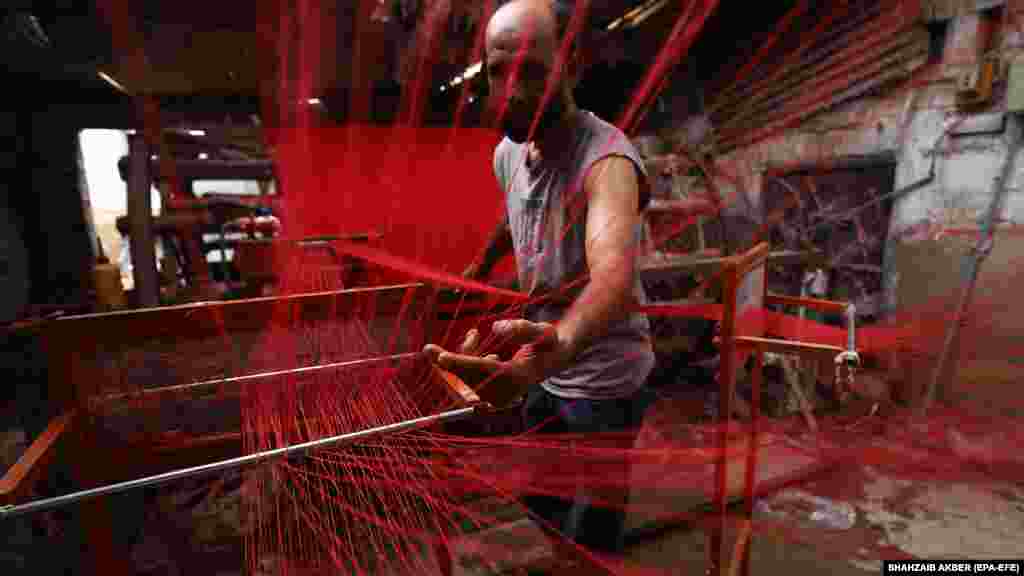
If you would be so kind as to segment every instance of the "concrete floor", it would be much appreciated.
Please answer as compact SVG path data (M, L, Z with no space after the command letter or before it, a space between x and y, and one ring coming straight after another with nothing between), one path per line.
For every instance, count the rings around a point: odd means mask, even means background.
M896 473L852 462L834 472L760 500L756 519L758 528L752 540L752 573L771 574L829 573L843 575L878 574L881 559L908 556L932 558L1024 558L1024 478L1002 475L1010 480L912 481ZM207 518L205 522L191 524L180 513L142 516L133 520L139 528L131 554L141 572L153 575L197 573L193 570L183 571L177 554L211 541L208 554L219 561L205 564L218 576L241 573L227 561L241 556L241 550L224 544L238 525L237 493L228 490L219 504L200 501L189 516ZM521 520L493 533L504 545L483 545L466 540L456 548L456 573L467 576L526 573L539 574L569 574L538 529ZM694 574L706 565L706 537L700 530L678 528L632 545L617 565L627 574ZM24 520L3 525L6 547L0 547L0 574L65 574L63 568L47 571L40 558L53 555L57 541L77 536L55 527ZM977 394L974 398L984 406L999 406L999 395L1017 391L1016 387L1001 387L999 393ZM25 437L14 430L2 438L3 444L16 451L23 449ZM670 403L648 414L651 424L678 413ZM694 505L699 498L677 496L666 507L684 510ZM638 473L651 478L658 475L656 468ZM180 495L185 499L196 489L194 485ZM494 550L505 550L505 558L499 558ZM761 466L771 467L772 462L766 457ZM665 436L647 435L652 442ZM428 559L423 568L437 564ZM14 454L4 456L8 465ZM128 508L139 510L138 502Z
M879 573L882 560L909 556L933 559L946 558L999 559L1024 557L1024 485L909 482L887 476L869 467L854 466L792 489L785 490L760 501L754 522L759 526L752 539L752 574L808 574L823 573L854 576ZM683 528L666 532L653 539L632 545L623 559L613 565L623 568L623 574L697 574L706 567L707 543L703 531ZM525 521L507 525L502 539L518 540L521 559L489 557L489 565L464 548L461 569L456 573L467 576L519 573L518 569L530 566L537 568L529 574L562 574L565 565L552 558L553 552L540 531ZM736 534L732 529L726 535L726 550L730 550ZM501 548L492 544L485 548L491 551Z
M755 516L756 530L752 539L752 573L773 574L823 573L853 576L866 573L879 574L882 559L919 558L1002 559L1024 557L1024 477L1012 462L968 474L973 464L960 462L965 474L943 478L909 474L910 470L882 469L853 461L804 483L759 499ZM706 535L699 529L683 528L663 532L651 539L633 544L618 564L626 574L692 574L707 567ZM564 574L565 566L551 567L553 553L540 531L523 522L509 526L535 567L548 566L530 574ZM985 435L964 436L944 423L948 459L985 453L985 447L1001 443L1003 451L1010 450L1013 441ZM1005 412L1006 394L1015 395L1014 388L1002 386L972 390L972 410L999 409L991 417L1010 416L1002 423L1012 425L1021 414ZM523 564L511 560L489 568L479 561L468 563L461 573L470 576L518 573ZM876 434L873 443L893 450L906 450L906 429L889 421L890 430ZM771 451L759 462L762 470L799 467L788 454L776 452L774 458L787 460L773 463ZM681 412L668 401L649 410L647 421L655 424ZM696 504L696 498L675 496L673 502L661 502L662 509L685 509ZM661 425L658 434L641 433L639 447L666 437ZM729 551L735 535L729 532L725 541ZM639 474L657 477L657 470L647 469Z

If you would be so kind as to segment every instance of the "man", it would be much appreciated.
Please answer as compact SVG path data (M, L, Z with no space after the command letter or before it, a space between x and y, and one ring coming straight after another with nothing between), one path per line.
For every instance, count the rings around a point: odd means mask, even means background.
M514 250L519 289L540 301L526 308L524 319L496 322L491 331L519 348L508 361L476 349L481 335L471 330L457 354L429 344L424 351L439 366L456 374L476 389L482 399L503 406L527 394L522 411L524 427L535 432L615 435L619 448L630 448L642 414L645 381L655 364L647 317L629 308L647 300L634 268L642 227L641 213L649 199L642 159L622 132L576 105L571 94L581 65L577 46L559 63L560 44L570 21L571 9L543 0L514 0L497 9L486 29L484 65L489 90L488 108L497 114L505 137L494 152L494 171L506 198L507 218L490 239L482 257L465 274L482 281L502 256ZM621 551L625 499L613 505L594 506L596 496L591 488L579 487L572 503L545 496L527 496L525 504L552 526L579 543L603 551ZM622 452L614 466L601 469L604 484L626 485L629 467Z

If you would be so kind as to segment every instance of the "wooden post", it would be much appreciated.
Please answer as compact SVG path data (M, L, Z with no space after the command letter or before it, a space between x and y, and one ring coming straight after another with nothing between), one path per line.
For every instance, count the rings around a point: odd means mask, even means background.
M759 448L759 421L761 414L761 389L764 364L764 351L760 346L756 348L755 359L752 375L752 396L751 400L750 429L746 466L745 507L745 526L749 529L753 521L757 476L757 459ZM742 535L738 538L738 545L742 546L742 556L740 561L739 572L743 576L749 576L750 572L751 552L751 545L749 532L745 542ZM736 564L735 558L733 564L734 568Z
M707 572L710 576L722 576L723 542L727 525L728 482L728 460L726 456L728 444L728 433L732 410L732 400L735 389L735 320L737 312L735 302L739 280L736 267L731 265L723 271L723 317L721 323L719 381L719 403L716 423L718 427L715 443L719 451L715 459L715 493L713 507L718 516L712 523L709 535L708 549L709 553L709 568Z
M84 560L88 572L107 575L129 575L131 570L126 552L122 549L118 549L114 536L114 519L108 498L103 497L91 499L80 504L81 521L87 544ZM83 414L79 421L80 425L78 433L72 436L72 443L77 446L73 451L72 476L83 489L98 487L106 483L106 471L111 466L97 442L96 425L92 414Z
M142 308L154 307L159 304L159 284L157 272L152 219L150 161L150 148L143 136L137 134L129 137L130 170L127 192L127 207L129 226L131 257L133 266L133 275L137 304Z

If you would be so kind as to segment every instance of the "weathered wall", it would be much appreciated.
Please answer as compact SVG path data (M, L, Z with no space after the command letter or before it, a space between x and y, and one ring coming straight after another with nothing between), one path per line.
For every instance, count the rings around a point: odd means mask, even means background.
M1007 154L1006 127L988 134L949 137L939 142L944 131L962 117L961 130L1002 118L999 113L960 115L955 108L956 75L977 60L971 49L979 32L979 16L973 12L950 20L940 71L927 82L914 85L913 79L875 96L862 98L790 129L773 138L731 152L720 158L721 165L740 182L739 190L723 181L726 192L746 193L749 202L736 202L734 210L753 212L758 221L762 218L761 191L764 173L771 168L828 161L853 156L894 155L897 161L895 190L900 190L928 177L934 163L934 178L926 185L896 199L891 219L886 257L886 309L893 311L908 303L897 301L900 279L921 271L895 269L892 248L899 242L923 241L922 231L937 231L936 223L948 226L969 224L983 213L992 198L996 176L1000 173ZM1013 189L1024 187L1024 161L1017 163L1003 218L1024 218L1024 193ZM1010 6L1008 32L1003 39L1004 53L1011 59L1019 50L1022 12ZM947 272L959 273L959 262L950 259ZM920 68L918 74L927 73L928 68ZM1002 106L998 100L992 110Z
M896 158L895 192L926 179L926 185L896 197L891 216L884 260L885 298L881 308L888 313L913 311L930 299L944 298L952 311L965 283L973 236L947 234L952 228L976 228L994 197L998 178L1008 160L1009 140L1014 131L1020 132L1018 119L999 111L1005 108L1005 87L997 81L995 102L984 112L963 115L956 107L956 75L978 61L975 41L981 31L978 14L965 9L949 22L939 71L926 82L895 87L875 96L862 98L783 132L780 136L720 156L721 165L741 182L738 191L747 195L748 202L734 203L736 211L751 211L762 220L762 180L767 169L867 155L890 154ZM1024 376L1024 346L1015 357L1012 342L1024 342L1024 311L1016 303L1019 296L1019 264L1024 261L1024 238L1006 224L996 236L993 254L983 262L975 294L975 313L982 315L955 347L959 393L968 391L968 383L1012 381ZM1024 1L1007 4L1004 33L998 42L1004 65L1024 55ZM1014 158L1001 218L1018 226L1024 218L1024 157ZM910 380L919 391L930 381L940 346L910 363ZM724 182L727 191L737 191Z

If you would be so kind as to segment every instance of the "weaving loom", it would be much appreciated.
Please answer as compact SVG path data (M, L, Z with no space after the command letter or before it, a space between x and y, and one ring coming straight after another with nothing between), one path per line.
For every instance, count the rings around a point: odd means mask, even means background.
M393 367L399 381L415 381L415 373L430 370L417 352L425 341L443 341L436 332L439 318L466 320L485 311L470 299L438 299L439 291L422 284L406 284L281 297L182 306L65 318L52 321L44 330L51 361L50 396L59 413L0 482L0 503L11 505L2 511L5 517L83 500L83 517L93 564L101 573L127 573L125 555L116 551L112 534L113 518L103 499L111 485L122 491L148 484L300 454L318 447L317 442L268 455L245 453L239 421L231 417L244 390L268 379L387 365ZM764 304L773 302L840 309L842 304L766 295L763 270L769 247L763 243L746 253L722 260L723 305L721 320L721 414L730 414L738 363L753 353L758 365L765 349L836 359L845 351L836 347L768 339L761 311ZM252 354L260 335L279 328L293 329L334 320L353 320L366 327L372 340L381 343L382 354L370 357L295 357L298 365L256 361ZM472 391L449 374L433 370L426 393L417 396L421 411L435 416L323 440L323 445L360 440L363 434L386 434L439 425L481 414L480 421L515 415L515 406L496 413L480 406ZM745 494L749 519L754 496L819 471L830 463L819 462L755 484L756 451L744 450L742 455L716 458L714 502L723 514L726 501ZM90 494L30 502L34 484L43 478L59 452L70 465L78 485ZM180 350L182 341L201 343L207 359L198 354L190 359L185 370L170 364L167 350ZM451 574L451 551L445 546L438 550L443 574ZM758 396L759 370L754 371L753 423L759 418ZM717 441L721 455L735 442L721 428ZM721 554L721 536L712 531L712 548ZM750 427L750 444L758 445L756 426ZM742 463L744 477L732 472Z
M721 278L723 306L713 306L711 316L719 321L720 331L716 341L719 351L719 423L713 437L717 453L712 481L702 500L713 504L710 514L719 517L708 533L712 574L722 574L727 567L730 574L749 574L750 562L749 528L756 498L801 481L832 468L837 462L826 457L808 458L774 442L759 432L757 424L760 417L760 391L764 352L798 355L813 360L840 364L851 372L856 367L847 364L853 357L853 325L850 323L850 349L808 342L769 338L771 327L766 317L765 305L805 306L830 311L850 312L850 305L839 302L782 296L768 293L765 278L765 263L769 257L769 244L760 243L744 253L719 260L717 268ZM746 433L736 433L725 422L734 412L738 368L752 356L754 361L752 380L752 401ZM730 520L727 504L743 502L744 512L739 520L740 536L735 549L726 550L722 537ZM672 312L674 305L656 305L645 308L652 315ZM791 463L770 465L758 455L781 462ZM660 519L655 519L647 529L655 528ZM672 517L668 516L660 522L672 522Z
M127 482L119 491L134 488L132 480L234 459L244 454L238 416L240 392L272 378L298 377L311 369L269 365L257 366L248 357L262 333L276 326L344 320L360 320L378 341L390 345L390 354L374 358L330 358L334 362L301 363L319 372L351 370L382 365L392 366L402 375L426 369L416 351L421 338L407 333L409 326L423 325L414 318L428 310L433 292L420 283L285 297L190 305L57 319L42 329L51 362L50 397L58 414L0 482L0 495L4 504L25 502L58 455L66 461L80 488L87 490ZM111 535L112 519L101 493L83 497L83 521L96 573L128 573L124 553L115 552ZM431 393L418 398L427 407L464 397L449 385L459 385L457 379L437 374ZM172 354L189 343L200 345L183 364ZM420 427L444 421L443 417L410 425ZM21 514L44 507L9 508ZM454 417L465 417L472 409L454 412ZM54 506L72 503L76 499L49 503Z

